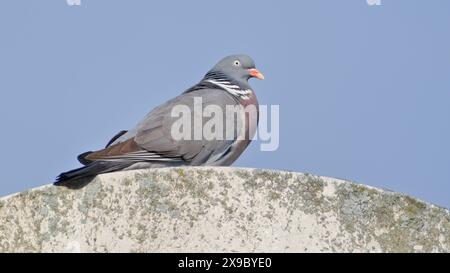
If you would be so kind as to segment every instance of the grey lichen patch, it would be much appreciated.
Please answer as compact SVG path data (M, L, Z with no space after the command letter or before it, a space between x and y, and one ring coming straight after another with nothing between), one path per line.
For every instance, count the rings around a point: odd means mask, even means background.
M323 192L325 182L320 177L309 175L305 175L305 179L296 178L297 186L292 191L297 195L302 196L303 204L303 208L306 212L313 213L315 210L317 215L317 208L321 208L320 214L328 211L327 205L324 201Z
M319 215L329 211L329 206L323 197L324 182L320 177L311 175L293 175L293 173L280 173L272 171L254 171L254 175L249 181L249 185L260 183L259 186L267 190L267 201L271 204L278 204L287 209L289 213L300 210L308 214Z
M373 189L360 185L346 183L338 186L338 217L341 223L341 231L353 234L357 234L361 238L352 237L353 244L375 241L380 245L382 251L400 252L423 251L442 251L448 247L448 243L444 243L445 247L443 249L439 234L446 234L443 236L448 238L449 228L439 229L438 226L442 226L442 219L431 215L438 210L444 218L448 217L448 211L443 209L439 209L413 198L389 192Z
M311 251L418 252L425 251L450 252L450 215L448 211L407 196L335 179L306 174L265 170L226 168L169 168L115 173L99 176L86 186L77 190L51 186L28 191L0 200L0 251L20 252L61 251L113 252L232 251Z
M411 217L418 216L427 209L427 207L426 203L410 197L405 195L404 200L406 204L405 210Z

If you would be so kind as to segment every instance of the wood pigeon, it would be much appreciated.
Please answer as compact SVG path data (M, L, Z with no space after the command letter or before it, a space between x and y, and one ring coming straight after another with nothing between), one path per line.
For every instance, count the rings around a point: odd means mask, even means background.
M232 55L221 60L207 73L201 81L178 96L155 108L140 121L135 127L128 131L121 131L110 140L104 149L79 155L78 160L85 166L67 172L61 173L57 178L56 184L81 178L94 176L98 174L124 170L148 168L182 166L199 166L203 165L216 166L229 166L237 159L249 144L256 131L258 120L258 101L248 82L250 78L264 79L263 75L255 68L255 62L247 55ZM201 115L201 125L193 119L200 114L194 112L199 101L201 102L200 109L204 110L209 105L213 105L222 109L225 117L220 121L227 122L231 119L226 113L227 107L243 106L240 109L253 105L256 111L242 111L232 117L234 127L218 126L215 130L223 130L222 138L207 138L203 136L196 138L175 139L172 132L175 122L180 119L172 114L173 108L178 105L182 105L193 111L188 123L194 133L209 120L214 116ZM225 132L227 128L232 128L231 134ZM243 126L236 126L240 121Z

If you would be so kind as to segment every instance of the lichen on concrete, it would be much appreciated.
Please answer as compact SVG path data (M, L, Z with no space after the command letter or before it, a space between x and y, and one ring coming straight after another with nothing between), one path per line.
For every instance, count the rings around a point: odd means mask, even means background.
M122 172L100 175L78 190L50 185L34 189L0 199L0 252L337 252L448 252L450 248L450 212L446 210L408 196L336 179L306 174L268 170L215 167L211 168L170 168Z

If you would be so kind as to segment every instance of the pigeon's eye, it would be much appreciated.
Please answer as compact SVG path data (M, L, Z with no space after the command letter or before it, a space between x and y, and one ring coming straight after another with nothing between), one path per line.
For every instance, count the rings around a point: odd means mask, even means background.
M239 60L235 60L234 63L235 66L240 66L240 61Z

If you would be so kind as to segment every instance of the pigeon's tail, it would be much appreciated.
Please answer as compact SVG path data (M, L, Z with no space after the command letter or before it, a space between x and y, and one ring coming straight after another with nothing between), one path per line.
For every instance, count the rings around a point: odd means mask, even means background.
M99 174L107 173L121 170L128 167L134 163L132 162L122 162L100 161L94 161L86 166L66 172L60 174L56 179L55 185L58 185L62 183L67 181L79 179L81 178L92 177Z
M78 156L77 158L80 163L86 166L87 165L88 165L93 162L92 161L85 158L92 153L93 153L92 151L88 151L88 152L83 153L79 155Z

